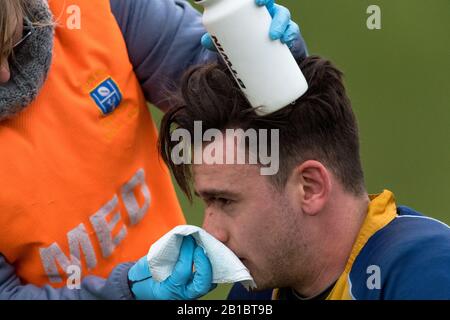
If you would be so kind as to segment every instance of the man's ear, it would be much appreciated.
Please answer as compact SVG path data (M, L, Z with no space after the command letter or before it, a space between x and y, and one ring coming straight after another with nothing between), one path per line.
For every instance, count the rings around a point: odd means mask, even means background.
M310 215L314 215L320 212L324 207L328 200L331 190L331 178L330 173L321 162L313 160L308 160L303 163L293 170L294 180L298 189L300 198L300 203L303 213Z

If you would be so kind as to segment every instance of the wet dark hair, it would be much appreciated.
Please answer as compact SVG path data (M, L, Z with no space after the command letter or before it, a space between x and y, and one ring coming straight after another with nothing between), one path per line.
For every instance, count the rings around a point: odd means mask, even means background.
M177 142L171 141L171 131L176 128L187 129L194 138L194 121L202 121L202 132L212 128L224 131L229 128L250 129L279 129L279 172L269 178L276 187L282 189L294 168L307 160L316 160L322 163L333 172L348 192L359 195L365 191L363 172L359 152L359 142L357 122L343 83L343 73L329 61L317 56L310 56L298 62L309 86L308 91L294 103L274 113L258 117L226 67L220 64L213 64L195 67L184 74L181 83L181 90L172 100L173 107L162 118L159 146L162 157L173 173L182 190L191 198L190 184L192 177L190 166L185 164L175 165L171 159L171 153Z

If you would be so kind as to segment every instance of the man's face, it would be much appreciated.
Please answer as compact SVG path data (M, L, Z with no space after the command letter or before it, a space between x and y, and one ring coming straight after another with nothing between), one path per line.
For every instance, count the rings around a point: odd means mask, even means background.
M204 201L206 205L203 228L225 244L238 256L251 273L259 289L288 286L292 280L293 261L298 265L299 252L303 249L296 247L302 238L302 231L298 227L301 223L297 208L291 205L290 196L286 191L276 191L267 177L260 175L260 167L256 165L238 165L232 164L214 165L200 164L193 167L195 191Z

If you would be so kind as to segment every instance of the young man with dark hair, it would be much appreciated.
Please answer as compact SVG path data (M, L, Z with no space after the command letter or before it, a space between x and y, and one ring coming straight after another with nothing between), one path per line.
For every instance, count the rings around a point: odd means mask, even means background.
M161 130L160 147L163 157L183 190L190 196L189 182L193 178L195 191L205 202L204 228L235 252L251 273L257 285L257 291L248 292L239 285L234 286L228 298L235 299L450 299L450 229L445 224L416 212L408 207L397 206L392 192L385 190L377 195L368 195L365 187L360 155L357 123L343 83L342 74L332 63L319 57L308 57L299 63L309 85L309 91L294 103L272 114L258 117L226 69L218 64L194 68L183 77L181 93L172 109L164 117ZM251 130L270 130L272 139L268 145L273 154L279 154L279 170L275 175L265 176L260 171L265 165L259 152L257 163L236 161L235 151L249 147L253 143L247 134L242 140L242 131ZM203 161L191 164L174 161L174 151L180 150L172 135L174 127L188 133L183 143L194 146L191 153L194 158L200 153ZM199 127L195 121L201 121L202 135L212 129L224 133L231 129L240 129L241 133L234 136L216 134L214 139L204 139L200 145L194 141ZM234 160L233 164L222 160L226 158ZM263 140L259 135L258 140L260 147Z

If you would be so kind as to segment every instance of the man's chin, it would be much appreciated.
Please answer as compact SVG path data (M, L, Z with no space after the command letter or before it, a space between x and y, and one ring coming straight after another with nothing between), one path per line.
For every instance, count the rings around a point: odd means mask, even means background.
M268 277L265 277L259 274L249 260L245 259L240 259L241 261L246 267L249 271L251 276L252 276L255 283L257 287L252 289L251 290L251 291L256 292L264 291L270 289L276 288L275 284L271 282L271 283L267 282Z

